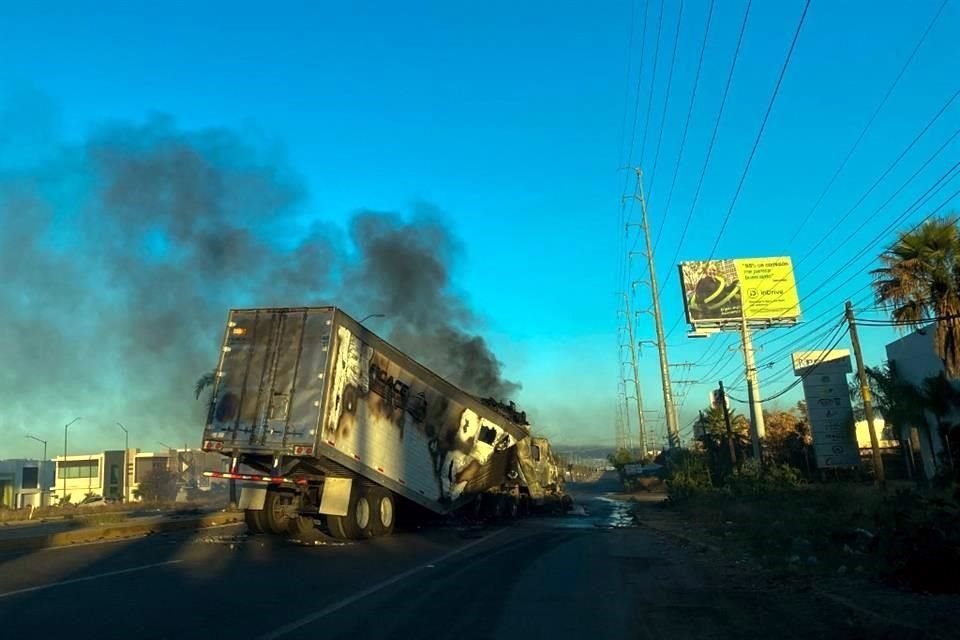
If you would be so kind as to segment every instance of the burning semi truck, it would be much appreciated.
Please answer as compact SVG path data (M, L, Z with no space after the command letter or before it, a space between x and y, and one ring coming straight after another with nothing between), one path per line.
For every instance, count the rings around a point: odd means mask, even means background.
M202 442L203 449L229 457L228 471L208 471L204 475L239 481L238 504L251 531L305 536L323 524L335 538L354 539L388 535L393 531L398 508L416 505L435 514L448 514L468 508L510 517L528 506L566 503L561 473L545 439L531 437L525 414L491 399L479 400L437 375L380 338L336 307L236 309L229 312Z

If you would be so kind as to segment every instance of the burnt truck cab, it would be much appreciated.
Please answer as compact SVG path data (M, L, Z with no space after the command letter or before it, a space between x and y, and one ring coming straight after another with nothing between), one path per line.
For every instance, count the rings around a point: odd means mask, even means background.
M519 442L513 450L511 476L517 484L520 494L530 509L565 511L572 505L572 501L566 492L564 476L561 466L553 452L548 438L532 436Z

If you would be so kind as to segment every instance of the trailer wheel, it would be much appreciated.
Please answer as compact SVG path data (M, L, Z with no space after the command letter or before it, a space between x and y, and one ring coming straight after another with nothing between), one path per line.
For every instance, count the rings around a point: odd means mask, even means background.
M368 495L372 509L371 518L371 533L373 537L389 536L393 531L396 519L396 507L393 495L389 490L378 487L370 490Z
M263 511L261 510L246 509L244 512L244 520L248 528L249 534L260 534L265 532L265 528L263 520Z
M272 533L280 535L288 533L291 521L291 510L294 502L295 496L291 493L272 490L268 490L264 502L264 507L261 513L265 529Z
M369 492L356 484L354 484L354 488L351 492L347 515L343 516L327 516L328 527L334 536L341 539L359 539L371 537L372 533L371 525L372 519L371 501L369 497Z

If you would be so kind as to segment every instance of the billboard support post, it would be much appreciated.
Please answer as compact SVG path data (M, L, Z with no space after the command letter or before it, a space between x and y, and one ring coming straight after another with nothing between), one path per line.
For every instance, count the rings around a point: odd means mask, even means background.
M765 431L763 414L760 399L756 365L750 330L746 318L741 316L741 331L749 405L750 410L751 438L754 457L762 464L760 443Z
M875 478L875 482L882 488L886 489L885 472L874 421L874 415L870 388L865 374L865 370L852 303L847 301L845 307L845 316L848 321L851 341L856 360L858 380L870 437Z
M638 197L641 211L642 226L645 238L649 277L658 348L667 432L671 448L680 447L676 410L674 402L668 361L666 340L663 326L650 232L649 227L646 202L644 195L642 170L636 169Z

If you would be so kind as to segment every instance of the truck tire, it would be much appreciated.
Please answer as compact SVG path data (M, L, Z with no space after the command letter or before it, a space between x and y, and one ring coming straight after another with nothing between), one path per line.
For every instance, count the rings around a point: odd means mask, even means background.
M251 534L261 534L265 532L265 528L263 520L263 511L261 510L246 509L244 512L244 520L248 528L248 532Z
M261 517L266 531L279 535L283 535L289 533L291 517L290 513L295 497L292 493L273 490L267 490Z
M393 494L389 490L379 487L371 489L368 493L368 497L371 505L371 531L372 537L378 537L389 536L393 531L396 519L396 506Z
M371 523L372 519L372 509L368 491L355 483L349 501L347 514L343 516L327 516L327 523L332 535L337 538L354 540L372 537Z

